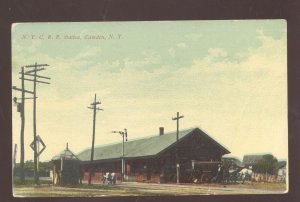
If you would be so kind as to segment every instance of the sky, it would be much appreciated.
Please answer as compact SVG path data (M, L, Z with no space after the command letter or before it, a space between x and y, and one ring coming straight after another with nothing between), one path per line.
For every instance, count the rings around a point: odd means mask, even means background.
M288 159L287 101L287 35L286 20L221 20L219 21L174 21L152 22L106 22L62 23L21 23L12 25L12 85L20 87L19 73L22 66L36 63L49 65L44 71L40 71L39 75L51 77L50 84L37 84L37 134L41 136L47 147L40 157L40 161L47 161L66 147L66 142L75 154L91 146L92 139L93 111L87 108L93 101L95 93L103 111L98 111L96 117L96 127L95 146L121 142L121 136L111 133L112 130L122 130L127 127L129 140L159 134L159 127L164 127L166 132L176 131L176 122L171 119L178 112L185 117L180 120L180 129L198 127L227 148L232 155L242 159L244 154L263 153L271 153L279 159ZM33 160L33 152L29 145L33 141L32 100L25 100L25 160ZM18 143L17 156L17 163L20 157L20 115L12 102L13 120L13 145ZM33 83L26 80L25 87L28 91L33 89ZM12 91L13 96L21 97L20 92Z

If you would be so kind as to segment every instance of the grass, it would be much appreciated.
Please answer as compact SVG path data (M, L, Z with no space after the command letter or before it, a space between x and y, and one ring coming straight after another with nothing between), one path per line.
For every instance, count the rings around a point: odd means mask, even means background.
M13 185L16 186L28 185L33 186L35 185L35 183L34 179L25 179L25 181L23 182L19 179L14 179L13 181ZM39 180L40 185L51 185L52 183L52 181L44 180Z
M88 189L102 189L106 190L105 189L109 190L116 189L120 189L120 188L114 185L110 185L94 184L89 185L87 184L80 184L76 185L68 185L62 186L68 188L73 188Z
M57 186L60 187L71 188L88 189L95 189L100 190L98 189L106 190L110 190L121 189L116 186L112 185L92 184L91 185L85 184L77 184L75 185L71 185ZM46 180L39 180L39 184L37 185L36 186L34 179L25 179L25 181L23 182L19 179L14 179L13 181L13 185L16 187L25 187L23 186L30 187L38 187L46 185L52 185L52 181Z
M244 184L240 183L222 184L209 184L209 186L214 187L224 187L241 188L248 188L262 190L279 191L281 191L282 192L287 190L287 184L282 182L271 182L273 183L267 182L245 182Z
M14 192L14 197L93 197L102 197L125 196L149 196L168 195L168 192L156 193L151 191L149 192L142 190L137 190L125 187L114 186L108 185L88 185L84 185L70 186L21 186L15 187Z
M284 191L288 188L287 187L286 183L277 183L261 182L257 182L253 183L249 185L248 186L248 187L258 189L275 190L279 190Z

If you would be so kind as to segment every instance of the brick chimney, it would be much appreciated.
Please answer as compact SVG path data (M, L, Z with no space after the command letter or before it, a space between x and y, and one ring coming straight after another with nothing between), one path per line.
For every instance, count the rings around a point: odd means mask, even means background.
M164 134L164 127L159 127L159 136L165 135Z

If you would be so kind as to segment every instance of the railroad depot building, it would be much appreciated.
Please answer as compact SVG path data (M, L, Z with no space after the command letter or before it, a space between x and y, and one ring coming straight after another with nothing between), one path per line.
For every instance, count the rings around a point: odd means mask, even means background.
M180 178L180 182L192 182L192 178L197 177L198 181L202 182L207 181L216 175L217 171L223 155L230 153L227 149L204 132L198 128L187 129L179 131L178 141L177 142L176 132L164 133L164 129L160 128L158 135L130 141L124 143L124 163L125 161L124 177L124 181L150 182L160 183L167 182L176 182L176 167L179 167ZM103 146L95 147L94 152L94 159L92 164L90 160L91 156L91 148L86 149L78 154L77 157L80 161L81 167L84 173L83 180L88 180L89 176L89 171L93 172L92 182L100 182L105 172L115 172L117 175L117 180L120 180L122 169L122 143Z

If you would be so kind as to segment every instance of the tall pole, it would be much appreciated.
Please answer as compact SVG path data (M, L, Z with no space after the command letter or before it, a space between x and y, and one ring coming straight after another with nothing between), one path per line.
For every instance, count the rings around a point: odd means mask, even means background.
M95 134L95 130L96 114L96 107L94 107L93 112L93 130L92 143L91 158L91 163L93 162L94 154L94 148ZM91 184L91 181L92 173L90 169L89 175L89 179L88 183ZM94 104L96 101L96 95L95 93Z
M22 183L25 181L24 164L24 138L25 120L25 95L24 74L24 67L22 67L21 74L21 90L22 88L21 95L21 112L20 110L21 118L21 127L20 144L20 160L21 174L20 178Z
M124 133L122 136L122 141L123 139L122 144L122 180L124 180Z
M92 144L91 157L91 161L93 161L94 155L94 148L95 134L95 129L96 115L96 107L94 107L93 110L93 129ZM96 101L96 95L95 93L94 102L95 103Z
M35 183L38 184L39 182L39 174L37 168L37 145L36 138L37 134L36 129L36 78L37 74L36 73L37 67L37 63L35 63L34 68L34 75L33 84L34 82L33 91L33 124L33 128L34 150L34 175Z
M96 111L99 110L104 110L96 107L98 106L96 105L101 104L101 102L97 102L96 99L96 95L95 93L94 101L95 102L91 103L92 107L88 107L88 108L93 109L93 129L92 140L91 157L90 162L91 160L91 165L92 167L92 163L94 158L94 147L95 137L95 133L96 117ZM89 177L88 184L91 184L92 173L91 166L89 172Z
M177 128L176 132L177 130L176 137L176 141L178 141L179 137L179 112L177 112Z
M20 156L20 169L21 167L20 178L20 179L23 184L25 180L24 167L24 138L25 120L25 99L33 99L31 98L25 98L25 93L28 93L33 94L33 92L31 91L25 90L24 79L25 81L24 75L25 77L24 67L22 67L21 70L21 72L19 72L21 75L21 89L16 87L17 86L13 86L13 90L21 91L21 103L19 103L17 102L18 98L16 97L14 97L13 101L17 104L18 110L18 112L20 112L21 121L20 148L21 155Z
M122 174L121 172L122 181L124 180L125 170L125 166L124 151L125 151L124 146L124 142L125 142L124 140L128 141L127 140L127 130L125 127L124 132L122 131L112 131L112 133L119 133L122 137L122 155L121 162Z
M13 165L13 167L14 169L16 165L16 161L17 149L17 144L15 144L14 151Z
M179 145L176 145L176 158L175 156L176 160L176 182L179 183L180 173L180 166L178 156L178 150L177 146ZM172 120L176 120L177 122L176 138L176 142L178 142L179 138L179 119L183 118L185 116L179 116L179 112L177 112L177 116L174 118L172 118Z

